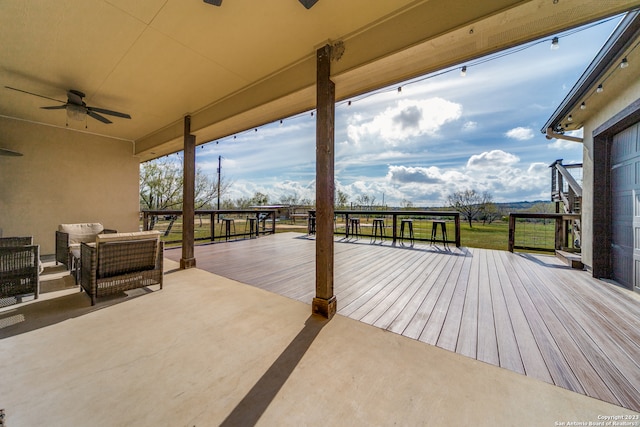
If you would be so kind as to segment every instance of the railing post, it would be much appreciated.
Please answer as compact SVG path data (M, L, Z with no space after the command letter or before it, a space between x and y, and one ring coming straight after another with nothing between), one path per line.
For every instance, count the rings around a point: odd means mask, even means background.
M397 239L397 215L398 214L394 213L392 215L392 243L395 244Z
M276 213L274 210L272 213L271 211L272 221L272 229L271 233L274 234L275 234L276 230Z
M555 249L557 250L561 250L563 245L564 240L564 234L563 219L561 216L557 216L555 220Z
M211 212L210 215L210 241L213 242L215 241L215 212Z
M508 245L508 249L509 253L514 251L515 240L515 236L516 218L510 212L509 217L509 224Z
M461 238L460 219L460 215L461 214L457 213L454 217L455 231L455 243L456 247L460 247L461 245Z
M147 212L143 212L143 230L145 231L149 231L149 213Z

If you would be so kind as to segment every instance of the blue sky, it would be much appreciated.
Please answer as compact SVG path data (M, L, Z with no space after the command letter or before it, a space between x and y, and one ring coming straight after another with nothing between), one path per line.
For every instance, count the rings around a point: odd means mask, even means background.
M352 99L350 104L341 101L336 105L335 158L336 187L348 195L351 202L363 194L392 206L399 206L406 200L417 206L442 206L451 192L469 189L490 192L496 202L548 200L550 188L549 165L557 159L569 163L582 161L582 145L574 142L546 139L540 130L602 46L620 20L614 19L585 29L558 34L560 49L550 50L551 37L518 52L497 55L467 63L467 76L460 76L461 63L449 72L424 77ZM250 197L257 192L268 194L272 204L289 195L311 199L315 199L315 118L309 112L251 130L210 143L197 150L197 166L207 174L215 176L219 154L222 158L223 178L232 184L224 199Z

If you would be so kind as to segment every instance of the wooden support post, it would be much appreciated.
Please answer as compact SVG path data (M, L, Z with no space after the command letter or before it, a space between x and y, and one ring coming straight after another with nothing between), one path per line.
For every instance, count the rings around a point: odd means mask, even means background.
M185 116L184 121L184 147L183 190L183 207L182 218L183 222L182 235L182 256L180 260L180 268L183 269L191 268L196 266L196 261L194 255L194 227L195 205L195 146L196 140L195 136L190 134L191 120L190 116Z
M335 100L335 85L330 79L331 45L326 45L317 51L317 82L316 123L316 295L312 303L312 312L330 319L335 315L337 308L337 302L334 293L334 244L333 229L334 207L334 134Z

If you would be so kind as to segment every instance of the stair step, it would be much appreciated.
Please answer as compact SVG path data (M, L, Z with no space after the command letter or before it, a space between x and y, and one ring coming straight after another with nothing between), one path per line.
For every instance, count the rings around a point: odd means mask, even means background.
M583 269L584 265L581 261L581 254L564 251L560 250L556 250L556 256L572 268L579 269Z

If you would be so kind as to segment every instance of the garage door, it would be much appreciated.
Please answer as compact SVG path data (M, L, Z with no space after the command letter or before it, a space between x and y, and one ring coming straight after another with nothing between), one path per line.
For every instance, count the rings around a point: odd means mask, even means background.
M630 289L640 289L640 155L639 124L635 124L614 136L611 155L612 202L612 245L611 250L613 279Z

